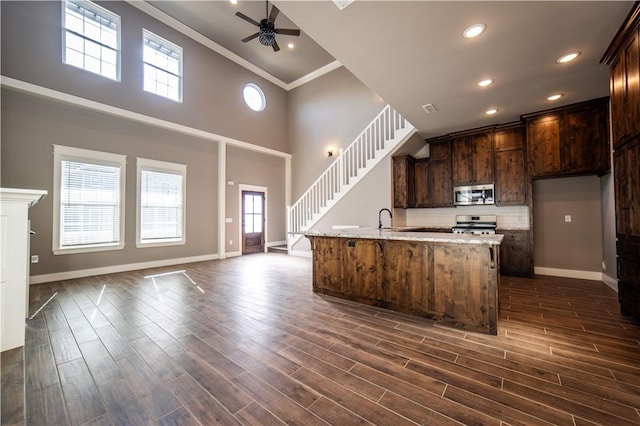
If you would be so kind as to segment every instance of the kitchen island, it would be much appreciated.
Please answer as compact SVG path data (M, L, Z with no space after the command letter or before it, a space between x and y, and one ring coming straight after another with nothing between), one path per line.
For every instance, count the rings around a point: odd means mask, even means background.
M311 242L313 270L313 291L319 293L432 319L441 324L481 333L497 335L499 268L501 235L476 235L445 233L417 232L411 228L369 229L358 228L332 232L310 231L304 234Z

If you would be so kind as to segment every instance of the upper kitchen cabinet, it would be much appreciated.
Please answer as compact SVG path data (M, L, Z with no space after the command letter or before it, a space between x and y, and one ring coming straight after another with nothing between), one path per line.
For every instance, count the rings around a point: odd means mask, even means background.
M526 131L529 165L530 178L553 177L590 174L603 174L610 171L609 150L608 111L608 104L609 98L601 98L590 101L531 114L523 115L526 126Z
M493 130L484 130L477 133L469 134L457 134L451 135L452 139L452 174L454 186L461 186L473 184L478 184L493 183L494 179Z
M430 176L430 160L427 158L415 160L414 167L414 174L415 182L414 186L415 190L415 208L430 207L429 174Z
M394 188L393 193L394 203L394 207L406 209L407 208L415 207L415 191L414 186L415 182L414 171L414 165L415 159L409 155L403 155L401 156L393 157L393 184Z
M611 66L610 83L612 132L613 136L613 148L617 148L640 134L640 27L638 23L638 12L636 7L635 11L632 10L628 20L615 37L601 61Z
M453 207L452 169L451 158L451 141L447 139L440 139L438 140L426 140L429 144L430 157L429 164L429 207Z
M527 200L527 182L525 162L524 135L524 126L519 122L509 125L501 126L495 129L494 136L495 158L495 201L497 205L525 205Z

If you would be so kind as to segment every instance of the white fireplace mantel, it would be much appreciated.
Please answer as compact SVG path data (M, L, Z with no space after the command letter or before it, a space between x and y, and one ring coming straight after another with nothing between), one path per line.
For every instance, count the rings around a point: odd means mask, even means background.
M0 352L25 345L25 319L27 315L28 297L29 241L29 228L28 209L40 201L48 192L43 190L4 188L0 188Z

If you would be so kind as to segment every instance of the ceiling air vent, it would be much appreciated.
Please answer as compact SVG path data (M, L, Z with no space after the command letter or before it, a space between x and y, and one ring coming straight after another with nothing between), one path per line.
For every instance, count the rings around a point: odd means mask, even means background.
M430 104L423 105L422 107L425 111L428 114L433 113L437 111L436 107L434 105L430 103Z
M356 0L333 0L334 4L341 10L345 9L348 6L354 2Z

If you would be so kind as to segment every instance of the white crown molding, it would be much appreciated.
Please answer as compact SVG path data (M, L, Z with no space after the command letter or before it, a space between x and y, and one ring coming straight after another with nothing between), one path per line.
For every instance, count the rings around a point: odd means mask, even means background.
M341 67L343 65L338 61L336 60L292 82L287 85L286 90L291 90L301 86L315 79L332 71Z
M72 95L5 76L0 76L0 83L2 87L22 92L85 109L99 112L131 121L144 123L148 125L173 131L179 133L210 141L226 143L232 146L282 158L292 158L291 154L279 151L220 135L165 120L160 119L98 102Z
M210 39L181 22L149 4L144 0L126 0L131 6L135 7L148 15L190 38L206 47L230 60L287 91L288 91L300 86L342 66L337 60L318 69L298 79L291 83L286 83Z

